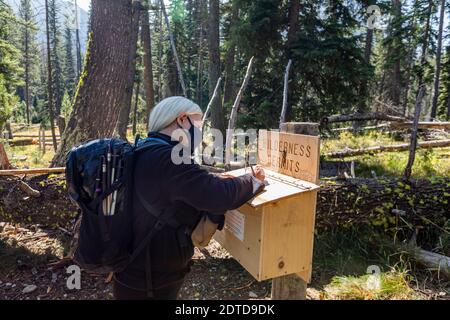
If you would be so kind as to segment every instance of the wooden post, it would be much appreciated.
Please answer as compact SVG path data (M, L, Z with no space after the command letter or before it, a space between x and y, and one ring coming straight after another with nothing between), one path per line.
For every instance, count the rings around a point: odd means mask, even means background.
M293 274L272 279L272 285L271 296L272 300L306 300L307 282L297 274ZM280 127L281 132L300 134L318 136L319 134L319 123L310 123L290 122L281 124Z

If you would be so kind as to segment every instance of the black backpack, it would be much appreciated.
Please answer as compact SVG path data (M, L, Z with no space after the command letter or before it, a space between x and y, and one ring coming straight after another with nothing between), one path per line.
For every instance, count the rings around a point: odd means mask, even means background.
M165 141L157 138L149 138L140 141L138 136L134 145L120 139L102 139L94 140L74 148L68 153L66 164L66 179L69 196L78 205L81 222L78 241L73 259L78 264L84 269L98 273L120 272L148 246L155 233L167 225L176 228L180 225L170 213L157 212L133 186L134 166L137 157L155 144L169 144ZM133 251L133 229L132 224L133 192L137 192L138 198L142 205L154 218L145 239Z

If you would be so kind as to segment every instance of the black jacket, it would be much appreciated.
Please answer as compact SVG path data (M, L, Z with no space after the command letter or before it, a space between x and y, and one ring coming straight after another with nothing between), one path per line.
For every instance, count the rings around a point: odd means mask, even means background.
M164 140L170 144L156 144L140 156L135 165L135 188L144 192L148 203L158 210L174 210L177 220L182 226L176 230L168 225L155 235L149 247L153 290L177 281L181 281L190 269L191 260L194 250L190 236L191 232L204 211L219 217L229 210L237 208L253 197L253 180L250 175L234 178L224 178L210 173L196 164L185 164L175 165L171 159L172 148L179 142L171 141L169 136L158 133L150 133L149 136ZM115 274L115 279L128 287L141 290L146 290L146 253L144 252L122 272ZM135 249L143 239L154 222L154 218L144 210L136 195L133 197L134 238Z

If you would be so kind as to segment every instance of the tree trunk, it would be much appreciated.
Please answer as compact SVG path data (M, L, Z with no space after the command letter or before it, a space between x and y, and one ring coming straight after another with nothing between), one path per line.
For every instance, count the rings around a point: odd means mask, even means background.
M150 29L148 8L145 8L142 12L141 33L141 37L142 45L144 49L144 84L146 104L145 123L148 126L149 119L149 115L155 103L154 100L155 99L154 94L153 76L151 42L151 38Z
M46 24L47 51L47 67L48 77L47 81L48 93L48 104L50 123L51 130L54 150L57 151L57 144L54 123L54 102L53 98L54 98L52 85L53 83L52 73L51 54L50 42L49 19L49 13L48 0L45 0Z
M212 97L217 81L220 76L220 72L219 29L219 0L209 0L209 28L208 32L209 54L209 97ZM212 128L220 130L223 134L225 132L223 108L222 107L221 99L215 99L211 107L211 122Z
M232 14L229 33L229 37L228 41L229 43L229 47L224 58L225 70L224 69L225 77L224 88L223 105L225 106L233 101L233 97L235 96L235 87L234 68L236 52L236 41L234 38L233 30L239 22L239 9L238 4L236 0L232 1Z
M161 75L162 71L162 61L163 41L163 29L162 18L163 20L162 13L162 8L160 9L158 18L159 20L159 31L158 52L158 62L157 71L158 91L158 101L159 101L163 100Z
M431 119L437 118L436 117L437 106L439 94L440 75L441 71L441 61L442 41L443 27L445 11L445 0L441 0L440 18L439 23L438 40L436 56L436 67L434 85L434 92L432 104L431 115Z
M388 71L386 82L386 87L389 100L396 106L400 105L401 87L401 60L402 58L398 52L399 43L395 43L390 49L388 53L388 56L396 60L394 60ZM390 29L390 33L395 34L400 27L400 21L402 13L401 0L392 0L392 8L394 17L391 23Z
M289 28L287 38L288 58L291 58L291 54L290 50L298 35L299 25L300 2L299 0L291 0L290 3L290 8L288 17L289 23Z
M124 95L124 99L121 106L118 121L116 127L116 134L122 138L122 139L127 140L127 126L128 126L131 108L134 82L136 70L136 56L137 44L139 32L140 10L140 2L135 1L137 2L133 2L132 15L131 21L132 25L131 34L128 40L130 43L129 50L128 67L127 72L125 75L126 81L126 85Z
M137 132L137 113L139 96L140 86L140 81L138 80L136 84L135 95L135 100L133 114L133 121L132 132L133 136L135 136ZM146 125L148 125L148 121L147 120Z
M79 80L81 74L82 68L81 46L80 42L79 31L78 11L77 0L74 1L75 9L75 13L76 33L76 47L77 67L77 79Z
M131 64L129 63L131 47L130 35L132 34L132 11L131 0L117 0L113 1L97 0L92 3L92 16L91 21L92 31L86 56L85 70L75 100L73 111L68 121L66 130L62 136L61 145L52 162L52 166L63 164L65 155L72 146L87 140L111 136L114 130L125 96L125 91L129 86L128 79L123 75L128 75Z
M412 125L411 134L410 151L408 161L405 169L404 174L405 179L410 179L413 164L414 164L416 148L417 148L417 136L418 124L421 111L421 105L424 92L425 91L424 86L421 86L418 93L416 101L415 110L415 115L414 120Z
M197 67L197 72L196 95L196 99L199 106L203 106L203 92L202 88L203 88L202 84L203 76L203 57L204 23L204 14L206 10L204 8L206 0L199 0L199 15L198 20L200 25L199 30L199 34L197 54L197 60L198 58Z
M363 113L367 111L368 91L368 81L363 81L360 86L359 91L360 101L357 108L357 112L359 113ZM364 54L365 62L369 67L371 58L373 39L373 29L368 27L366 35L365 49ZM354 122L354 128L356 131L359 127L360 123L358 122Z
M30 42L28 27L25 27L25 51L24 55L25 61L25 96L26 112L27 124L30 125L30 63L29 59L30 55L29 48L29 40ZM26 18L27 23L29 20L28 14Z
M169 38L172 50L172 52L176 65L178 73L178 75L181 87L182 87L183 94L186 98L186 88L183 75L180 61L176 47L174 38L173 34L171 30L169 19L165 7L164 0L160 0L161 7L164 17L166 24L167 30L169 34Z

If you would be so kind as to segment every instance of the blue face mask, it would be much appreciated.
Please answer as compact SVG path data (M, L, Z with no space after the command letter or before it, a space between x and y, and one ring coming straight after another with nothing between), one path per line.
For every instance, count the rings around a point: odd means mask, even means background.
M190 127L188 131L190 139L190 150L191 154L194 154L195 149L202 141L202 132L199 128L194 125L189 117L187 117L190 124ZM179 127L184 130L186 129L182 128L177 122L178 127Z

